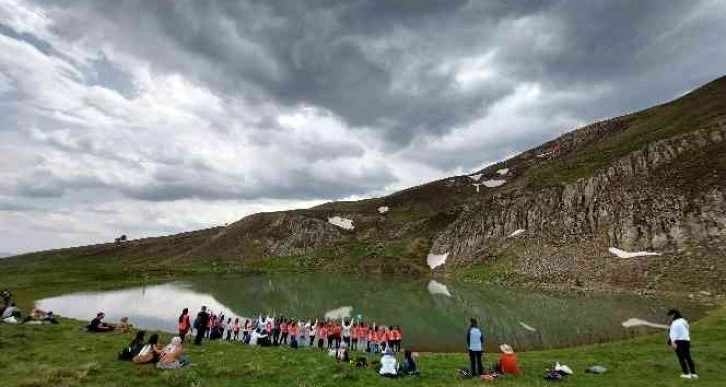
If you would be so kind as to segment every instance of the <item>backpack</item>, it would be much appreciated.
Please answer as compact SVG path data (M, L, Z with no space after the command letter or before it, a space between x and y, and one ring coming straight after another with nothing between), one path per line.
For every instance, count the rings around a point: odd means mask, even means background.
M367 359L364 357L359 357L356 359L355 366L358 368L366 368L368 364L367 363Z
M458 370L458 372L459 376L464 379L468 379L472 378L472 375L469 369L467 368L463 368L463 367Z
M558 371L553 370L553 371L548 372L545 376L544 379L548 381L560 381L563 377L563 375Z

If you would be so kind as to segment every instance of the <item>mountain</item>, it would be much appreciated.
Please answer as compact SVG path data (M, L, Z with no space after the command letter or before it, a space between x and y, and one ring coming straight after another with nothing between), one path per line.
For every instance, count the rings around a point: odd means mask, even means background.
M726 289L726 76L675 100L640 112L591 124L506 160L466 176L455 176L401 191L385 197L352 202L333 202L309 209L251 215L229 226L169 236L132 241L120 245L106 244L30 254L17 259L110 256L134 260L152 258L164 265L179 265L206 262L256 265L265 267L288 265L304 269L420 274L428 273L427 255L446 257L446 263L435 271L472 279L488 279L545 284L663 290ZM628 258L626 252L658 253Z

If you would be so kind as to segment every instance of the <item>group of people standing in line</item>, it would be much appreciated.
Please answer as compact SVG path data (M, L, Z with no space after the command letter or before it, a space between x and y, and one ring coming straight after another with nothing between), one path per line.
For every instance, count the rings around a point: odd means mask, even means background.
M303 345L312 347L316 345L321 350L339 349L344 343L349 350L380 354L386 347L395 352L400 352L404 333L399 326L384 327L373 324L368 325L358 319L327 319L323 321L312 319L307 320L287 318L283 316L259 316L241 321L239 317L225 319L224 313L217 315L210 312L203 306L192 323L189 311L186 307L178 317L178 332L183 341L193 330L195 334L194 344L201 345L204 338L215 340L241 341L247 344L262 346L290 345L293 349Z
M238 317L225 319L224 313L217 315L208 310L204 305L192 321L188 308L183 309L178 318L178 332L182 342L193 333L195 345L201 345L204 339L215 340L240 341L246 344L264 347L286 345L296 350L300 346L316 347L322 351L326 351L339 362L353 363L358 367L368 367L368 360L364 357L352 358L350 350L382 355L380 361L374 361L370 363L376 366L379 374L386 377L397 377L403 375L418 375L418 370L415 360L416 354L408 350L404 351L404 361L399 364L395 354L400 352L404 334L399 326L382 326L364 323L361 318L326 319L322 321L315 319L297 319L280 316L265 316L261 314L256 317L242 321Z

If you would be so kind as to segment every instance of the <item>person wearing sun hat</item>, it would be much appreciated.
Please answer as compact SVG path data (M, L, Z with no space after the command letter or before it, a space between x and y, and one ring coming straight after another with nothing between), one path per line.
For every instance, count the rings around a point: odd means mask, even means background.
M495 371L501 374L519 375L521 371L516 354L514 352L512 347L508 344L502 344L499 348L501 353L499 358L497 362L494 367Z

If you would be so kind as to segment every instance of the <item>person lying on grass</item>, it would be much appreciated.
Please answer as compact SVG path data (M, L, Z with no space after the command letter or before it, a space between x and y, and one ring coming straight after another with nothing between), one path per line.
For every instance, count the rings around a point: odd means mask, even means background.
M118 360L125 360L129 361L131 360L140 353L144 346L145 331L138 331L134 339L130 342L128 346L121 351L118 355Z
M49 322L52 324L58 324L58 322L55 318L52 311L46 312L37 308L33 308L30 313L22 322L23 324L27 323L36 324L40 324L45 322Z
M133 362L137 364L141 364L156 363L161 355L162 354L162 350L159 346L158 342L159 338L159 334L153 334L137 355L132 358Z

